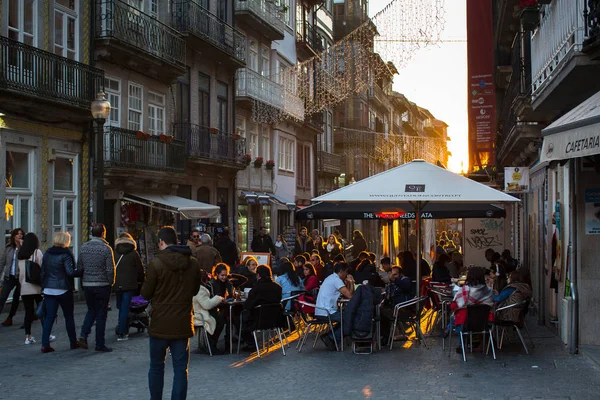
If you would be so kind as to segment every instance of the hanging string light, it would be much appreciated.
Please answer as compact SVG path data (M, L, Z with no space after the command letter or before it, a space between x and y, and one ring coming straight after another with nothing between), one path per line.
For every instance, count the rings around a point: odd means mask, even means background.
M274 123L290 117L297 120L302 120L304 116L316 113L340 103L354 94L366 90L372 81L390 73L388 62L393 63L395 67L402 67L411 59L417 50L439 42L444 23L444 0L393 0L381 11L345 37L319 54L283 71L280 78L284 91L284 96L302 100L304 104L304 112L274 109L262 102L255 102L253 108L253 119L258 122Z

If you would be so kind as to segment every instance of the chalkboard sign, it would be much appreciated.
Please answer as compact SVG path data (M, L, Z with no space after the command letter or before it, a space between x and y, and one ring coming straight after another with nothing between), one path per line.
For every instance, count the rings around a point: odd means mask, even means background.
M293 254L296 238L297 238L296 229L294 226L285 226L283 236L287 244L288 248L288 257L291 257Z

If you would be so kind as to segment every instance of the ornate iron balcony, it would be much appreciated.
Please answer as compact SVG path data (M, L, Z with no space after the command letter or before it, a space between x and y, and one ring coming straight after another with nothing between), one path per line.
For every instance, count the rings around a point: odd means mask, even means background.
M205 40L217 48L236 59L241 63L245 63L246 57L246 40L245 35L220 19L209 11L191 0L178 0L173 3L172 20L172 24L179 32L188 32L200 38Z
M318 53L325 50L322 41L322 37L314 28L310 23L303 21L298 21L296 31L296 42L302 44L309 46L313 52Z
M588 0L589 11L587 17L588 37L584 42L584 46L593 46L595 47L600 45L600 0Z
M247 68L237 69L236 76L236 97L247 97L251 98L278 109L284 109L284 91L282 85L272 81L267 77L261 75L253 70Z
M144 170L168 172L184 172L186 159L185 156L185 145L182 141L174 139L169 143L160 142L159 136L153 136L146 140L137 138L137 132L131 130L110 126L106 126L104 132L104 159L106 168L120 168L136 170Z
M235 138L229 133L214 131L210 128L188 123L176 123L173 130L177 138L185 140L186 144L186 152L189 157L220 164L224 163L232 165L241 169L245 168L246 164L242 158L246 151L246 142L244 138Z
M59 56L5 37L0 37L0 89L8 90L78 107L85 109L89 109L91 101L95 98L96 94L103 86L104 72L88 65Z
M274 2L266 0L236 0L236 13L250 13L257 17L261 21L275 31L282 39L284 36L284 22L282 18L282 13L275 6Z
M98 9L95 24L95 39L116 39L139 50L155 56L168 63L181 67L185 67L185 42L179 33L163 23L128 4L119 0L97 0L96 5Z
M318 163L317 167L318 172L322 172L337 175L341 174L341 162L342 158L340 155L326 152L324 151L318 151L318 157L317 161Z

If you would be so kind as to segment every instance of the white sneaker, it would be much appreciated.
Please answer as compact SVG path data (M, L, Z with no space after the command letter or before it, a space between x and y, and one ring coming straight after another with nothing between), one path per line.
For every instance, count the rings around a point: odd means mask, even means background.
M24 344L25 342L25 345L33 344L37 343L36 342L34 337L29 337L31 338L26 338Z
M56 340L56 336L54 335L50 335L49 340L49 342L52 342Z

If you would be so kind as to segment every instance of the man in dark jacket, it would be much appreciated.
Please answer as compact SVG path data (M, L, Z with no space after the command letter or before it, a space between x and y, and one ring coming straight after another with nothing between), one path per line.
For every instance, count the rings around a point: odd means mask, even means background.
M381 309L381 324L382 342L384 346L387 343L389 332L394 319L394 308L396 305L415 298L415 286L410 278L403 274L403 268L395 265L390 272L390 282L386 287L386 302ZM398 315L401 320L412 314L415 309L401 308Z
M149 381L150 394L152 399L161 399L164 385L164 367L168 349L170 349L174 372L172 399L185 399L187 392L187 375L189 359L189 338L194 336L193 309L193 298L197 293L201 284L201 275L198 262L191 254L189 246L178 245L177 235L173 227L163 227L158 233L158 246L161 251L148 265L146 280L141 290L141 295L146 299L151 301L152 310L149 331L150 362Z
M145 274L141 259L137 251L136 243L128 232L123 232L115 242L116 276L116 293L117 307L119 310L119 317L117 341L121 341L128 340L128 317L131 300L138 292L145 279Z
M299 235L296 240L294 251L294 256L297 256L306 252L310 253L314 247L312 240L307 234L307 227L301 227Z
M196 247L192 254L198 261L200 269L201 269L210 274L214 266L218 263L222 261L221 256L219 252L216 248L212 246L212 240L209 234L205 233L201 235L201 245Z
M231 240L230 236L230 232L228 228L225 228L222 233L215 245L215 247L219 252L221 256L223 262L227 264L231 269L235 268L239 263L239 255L237 245Z
M251 248L253 252L262 253L269 253L273 255L276 253L274 244L272 239L270 235L268 235L267 230L265 226L261 226L259 235L254 238L251 244Z
M271 268L265 265L259 265L256 271L257 279L256 283L250 292L244 305L243 324L243 336L248 348L251 341L251 333L255 328L258 321L258 311L254 308L259 305L280 303L282 298L282 289L280 285L272 280Z
M105 345L105 329L108 309L112 287L115 281L115 264L112 250L106 240L106 229L103 224L97 223L92 228L92 239L81 246L77 268L83 270L82 284L88 309L81 330L81 335L78 341L81 348L88 349L87 337L91 332L92 325L96 322L96 340L95 351L108 352L113 350Z

